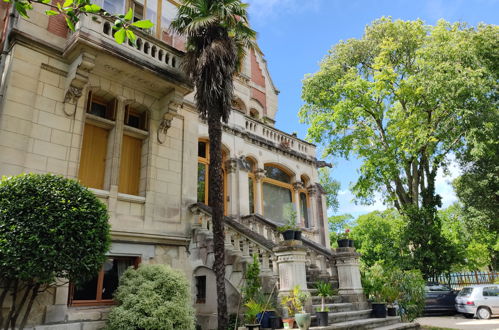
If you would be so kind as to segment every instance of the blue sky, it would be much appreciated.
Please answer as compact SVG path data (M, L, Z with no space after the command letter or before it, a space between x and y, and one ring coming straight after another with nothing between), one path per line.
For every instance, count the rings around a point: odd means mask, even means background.
M268 63L269 69L275 84L280 91L279 104L276 127L287 132L297 132L300 138L305 138L307 126L298 123L297 112L302 104L301 97L302 80L305 74L317 71L319 62L327 53L331 46L342 40L361 37L365 26L374 20L383 16L390 16L396 19L412 20L421 18L428 24L435 24L438 19L443 18L451 22L462 21L475 25L480 22L499 24L499 0L422 0L286 0L246 0L250 5L249 13L252 26L258 33L258 41ZM334 158L335 167L333 171L333 177L340 181L342 185L339 197L340 203L339 213L349 213L357 215L385 207L379 202L369 206L352 203L353 197L348 188L358 175L359 161L355 159L348 161ZM448 182L458 174L458 168L451 165L449 177L440 173L437 179L437 190L443 196L444 207L455 201L455 196Z

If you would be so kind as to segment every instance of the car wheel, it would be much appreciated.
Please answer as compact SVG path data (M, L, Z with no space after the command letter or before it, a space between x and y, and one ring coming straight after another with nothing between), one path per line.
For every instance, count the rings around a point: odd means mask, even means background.
M491 315L491 313L489 309L484 307L478 309L477 314L478 318L483 319L489 319Z

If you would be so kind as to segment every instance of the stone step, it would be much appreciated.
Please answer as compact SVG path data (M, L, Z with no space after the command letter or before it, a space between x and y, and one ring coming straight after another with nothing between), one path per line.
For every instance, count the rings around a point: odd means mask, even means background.
M375 328L391 326L392 325L399 324L400 320L400 317L396 316L395 317L379 318L370 318L353 320L331 324L327 326L316 326L308 328L311 330L340 330L338 329L347 330L375 329Z
M405 330L420 329L420 327L419 323L398 323L396 324L390 325L382 327L372 328L375 330Z
M331 312L327 315L329 315L329 323L336 323L355 320L361 319L365 319L369 318L372 312L371 308L368 310L349 311L341 312Z
M325 306L331 312L337 312L348 311L353 309L353 304L351 303L326 303ZM321 309L322 305L320 304L314 304L313 307L313 311L316 311Z
M342 300L341 296L337 295L336 296L328 297L325 300L326 303L338 303L342 302ZM321 297L317 296L312 296L311 298L312 300L312 305L321 304Z
M63 324L41 325L34 327L33 330L95 330L104 329L106 325L106 321L84 321L86 322L67 323Z

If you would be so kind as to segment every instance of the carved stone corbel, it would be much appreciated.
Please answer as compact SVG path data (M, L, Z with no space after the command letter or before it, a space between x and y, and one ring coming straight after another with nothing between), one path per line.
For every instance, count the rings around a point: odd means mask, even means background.
M255 178L257 182L258 182L264 179L265 177L266 179L266 173L265 169L257 169L255 172Z
M78 101L82 94L82 91L88 83L90 72L94 69L96 56L83 51L71 64L66 79L64 105L63 109L66 115L70 116L74 115Z
M298 181L294 183L293 182L293 186L294 190L301 190L305 187L304 186L303 182L299 181Z
M163 144L166 140L167 131L172 126L172 121L175 116L183 107L183 98L180 97L174 94L173 98L169 96L167 100L163 99L162 102L166 103L167 111L163 115L160 122L157 132L157 139L158 143Z

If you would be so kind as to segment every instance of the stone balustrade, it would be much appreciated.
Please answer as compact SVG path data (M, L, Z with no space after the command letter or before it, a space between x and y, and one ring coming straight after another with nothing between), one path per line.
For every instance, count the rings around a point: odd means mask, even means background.
M141 30L135 29L134 32L137 38L135 46L128 38L124 43L120 45L115 42L114 37L115 32L112 28L112 24L111 20L92 15L82 15L75 28L76 28L74 35L78 35L88 40L97 41L100 46L104 42L110 45L107 49L119 50L123 54L137 58L142 62L146 62L151 65L160 69L165 69L182 75L180 67L183 55L180 51ZM72 42L71 38L68 38L70 44Z
M293 136L271 127L249 117L245 117L244 121L245 123L245 128L247 132L254 134L274 143L276 145L283 149L288 149L303 154L310 156L315 156L315 146L308 143Z

